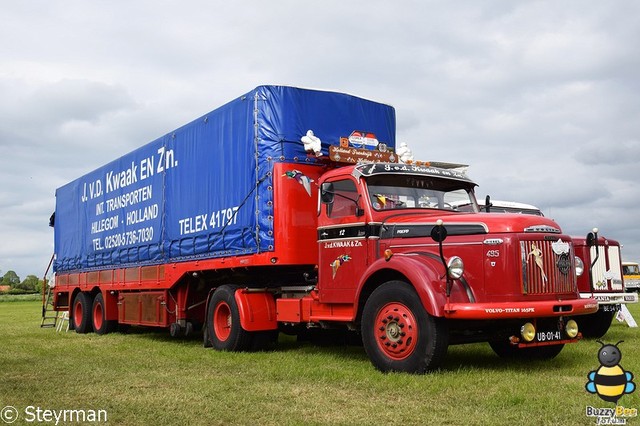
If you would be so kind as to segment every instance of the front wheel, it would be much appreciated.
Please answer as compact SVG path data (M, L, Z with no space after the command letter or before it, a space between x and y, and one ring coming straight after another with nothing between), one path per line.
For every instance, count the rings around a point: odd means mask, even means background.
M208 306L207 317L206 330L204 334L205 342L205 346L211 346L218 350L233 351L243 351L251 348L252 340L252 334L241 327L238 306L235 299L235 293L239 286L231 285L223 285L214 291Z
M389 281L374 290L364 306L362 321L362 339L366 352L374 366L379 370L385 372L394 371L421 374L436 369L444 359L448 346L448 329L444 319L433 317L426 312L416 292L411 285L402 281Z

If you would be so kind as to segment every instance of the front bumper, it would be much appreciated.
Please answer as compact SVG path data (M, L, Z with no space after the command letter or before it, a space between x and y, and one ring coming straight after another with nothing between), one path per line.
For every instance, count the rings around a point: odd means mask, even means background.
M584 299L589 299L594 298L600 305L619 304L623 304L638 303L638 294L636 293L580 293L580 297Z
M624 283L625 285L626 290L640 290L640 279L625 279Z
M449 303L444 306L445 318L468 320L480 320L526 318L534 318L568 316L580 315L593 313L598 310L598 301L591 297L578 299L545 301L515 302L491 303Z

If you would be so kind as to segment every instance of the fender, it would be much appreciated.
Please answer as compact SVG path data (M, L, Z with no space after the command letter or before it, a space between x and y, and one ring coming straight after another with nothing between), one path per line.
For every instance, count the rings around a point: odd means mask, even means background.
M267 292L251 292L244 289L238 289L235 293L234 297L238 307L241 327L247 331L253 331L276 330L278 327L276 311L276 303L272 294Z
M444 317L444 307L446 303L446 297L445 293L446 281L440 278L444 275L444 267L439 260L431 259L419 254L413 254L397 253L388 261L383 258L379 258L368 267L363 277L358 286L357 293L356 304L365 285L374 274L384 269L397 271L402 274L408 279L410 284L415 288L422 303L428 313L433 316L440 317Z
M118 303L118 297L110 292L112 291L102 291L103 298L105 307L105 320L118 320L119 316ZM96 293L100 292L100 288Z

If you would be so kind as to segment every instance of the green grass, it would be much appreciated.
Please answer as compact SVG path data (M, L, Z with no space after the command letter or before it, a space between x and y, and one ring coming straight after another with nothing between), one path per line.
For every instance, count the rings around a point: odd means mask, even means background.
M14 424L24 424L24 409L29 406L55 410L72 409L107 410L109 424L215 424L279 425L293 424L504 425L575 425L596 424L595 419L585 417L585 406L613 407L584 389L588 372L599 368L597 354L600 344L589 339L566 347L558 357L549 361L505 361L495 356L486 344L451 346L442 370L423 376L378 373L371 365L361 347L321 347L295 341L282 335L277 349L271 352L249 353L224 353L202 348L200 339L174 340L164 332L133 329L129 334L81 335L40 328L40 304L36 301L0 302L0 408L9 405L16 407L22 418ZM639 331L615 321L604 340L613 343L623 340L621 365L636 375L636 383L640 385L640 348ZM630 408L640 408L640 390L622 397L618 404ZM640 306L630 307L636 319L640 321ZM632 424L640 422L637 418L627 421Z
M42 293L29 293L27 294L21 294L17 295L7 294L0 294L0 302L6 302L29 301L42 301Z

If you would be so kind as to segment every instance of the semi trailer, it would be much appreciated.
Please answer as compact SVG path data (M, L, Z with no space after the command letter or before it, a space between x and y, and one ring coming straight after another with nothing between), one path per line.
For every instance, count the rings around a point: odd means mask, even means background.
M552 219L525 215L494 215L480 212L474 192L476 183L460 170L419 162L400 163L395 152L396 125L394 107L347 94L282 86L260 86L209 113L57 189L54 220L54 286L52 292L54 310L68 312L71 326L78 333L106 334L123 325L163 327L174 337L202 330L204 346L227 351L257 350L273 343L280 332L302 335L310 330L340 330L357 336L374 366L379 370L424 373L440 366L450 344L487 341L499 356L552 358L566 345L580 339L580 317L598 310L595 298L581 298L576 285L576 259L572 240Z

